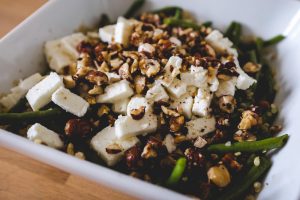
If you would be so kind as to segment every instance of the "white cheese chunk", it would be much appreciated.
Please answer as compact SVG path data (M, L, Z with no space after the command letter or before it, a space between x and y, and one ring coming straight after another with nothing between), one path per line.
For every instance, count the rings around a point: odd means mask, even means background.
M121 80L121 81L114 83L110 85L105 88L105 93L101 95L98 96L97 102L100 103L113 103L122 99L128 98L129 97L133 95L133 90L130 86L130 83L126 80Z
M233 43L227 38L224 38L222 33L221 32L217 30L213 30L205 39L208 43L210 45L218 52L225 53L223 52L231 53L233 52L231 46L232 48Z
M52 101L59 106L68 112L69 112L79 117L80 117L84 116L87 111L88 108L90 104L81 97L76 94L73 93L69 90L65 88L61 87L52 94Z
M224 81L226 80L220 80L219 88L218 89L215 94L216 94L217 97L220 97L225 95L229 95L234 96L236 88L235 88L237 80L237 78L236 77L232 77L231 79Z
M151 44L147 43L143 43L145 44L140 44L138 48L138 52L147 52L151 54L155 52L155 49Z
M9 110L17 104L25 95L28 91L30 89L36 84L41 81L43 77L38 73L36 73L23 80L21 80L19 84L15 87L11 89L9 94L5 96L0 99L0 105L1 103L4 107L5 111L7 111Z
M171 85L175 77L180 74L180 70L182 65L182 58L181 58L177 56L171 56L168 61L163 71L164 73L162 80L163 85L167 87Z
M120 81L121 79L120 75L116 74L118 73L110 72L105 72L106 76L107 75L109 83L110 84Z
M212 96L211 92L206 88L199 88L197 94L194 99L194 102L192 110L193 114L197 115L198 116L208 116L209 112L209 110L213 94Z
M155 82L153 87L150 88L147 92L145 97L147 97L145 98L151 101L157 102L159 101L163 101L167 102L169 99L169 97L167 93L163 87L159 82Z
M180 74L181 80L184 83L188 86L202 87L204 83L205 85L207 81L207 69L206 71L203 67L199 67L191 66L191 71L189 72L185 72Z
M156 131L158 122L157 120L157 116L153 114L150 114L146 113L143 118L139 120L135 120L133 119L129 116L119 116L119 118L115 121L116 135L119 139L125 138L129 138L133 136L137 136L138 135L151 133Z
M127 139L121 140L117 138L115 132L115 128L113 127L108 126L94 136L91 141L91 146L105 162L108 166L112 166L116 164L121 160L123 156L125 151L137 144L139 142L138 138L134 137L129 138ZM106 149L106 148L110 146L111 145L116 145L120 147L121 148L121 152L114 154L109 154Z
M194 139L200 136L200 137L205 135L215 130L216 121L214 117L209 117L211 118L197 118L186 123L186 128L187 126L188 132L187 137L190 139Z
M178 110L178 112L183 114L186 118L190 119L192 117L192 113L193 101L194 101L192 96L187 93L178 98L175 98L171 103L170 107Z
M177 46L181 46L182 44L182 42L176 37L170 37L170 39L169 39L171 43L175 44Z
M27 132L27 137L32 141L37 140L41 140L42 142L43 143L50 147L59 149L63 147L63 142L60 138L58 134L51 130L50 130L47 128L38 123L36 123L30 127Z
M174 139L174 138L171 134L167 134L169 135L166 135L165 139L163 140L163 144L166 146L168 153L171 153L176 150L176 145Z
M187 92L187 85L180 80L176 78L175 78L171 84L172 85L166 86L164 82L160 82L167 88L165 89L173 96L177 98L181 97L181 96Z
M30 89L27 94L26 97L31 107L34 111L36 111L48 104L51 100L52 95L59 87L63 87L63 83L62 78L56 73L51 71L50 75L45 78Z
M237 80L237 85L236 85L238 89L245 90L249 88L249 87L255 83L256 83L256 80L251 77L244 72L241 72L238 77Z
M131 116L131 111L135 109L139 109L141 107L145 107L145 113L147 113L151 112L152 109L150 104L146 98L137 96L136 97L132 97L129 102L127 108L127 115L130 116Z
M114 112L120 114L126 115L127 113L127 106L129 102L129 100L130 99L126 98L115 102L112 106L113 113Z
M71 56L71 58L75 61L79 56L79 52L77 51L77 47L81 42L86 40L87 38L86 36L81 33L75 33L70 35L69 35L62 38L61 40L61 44L62 48L67 54Z
M104 42L111 43L114 41L115 27L117 26L113 25L108 25L106 26L105 26L99 29L99 35L100 39Z
M213 68L211 68L208 73L209 74L207 82L208 82L209 87L210 91L214 92L217 91L217 90L219 86L219 81L217 77L218 70Z
M122 45L127 46L128 45L130 36L132 32L133 27L133 23L129 20L125 19L124 17L120 16L117 21L117 23L115 29L115 36L114 34L115 42L117 43L124 44Z
M45 48L44 50L46 58L50 68L55 71L59 73L67 66L71 65L76 60L73 60L71 56L66 53L62 47L61 42L60 40L56 40L52 41L49 41L45 43Z

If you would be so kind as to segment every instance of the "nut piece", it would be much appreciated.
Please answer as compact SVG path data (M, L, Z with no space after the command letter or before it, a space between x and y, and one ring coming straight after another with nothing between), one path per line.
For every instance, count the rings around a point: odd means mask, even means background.
M134 84L135 90L137 94L140 94L144 92L146 88L146 77L138 75L134 78Z
M199 167L203 167L205 164L205 159L204 155L199 152L201 151L199 151L194 148L187 148L184 153L190 165Z
M69 75L67 76L63 76L63 82L66 88L71 89L75 87L76 86L76 82L75 81L72 77L73 76Z
M257 114L252 111L248 110L247 110L242 113L242 117L241 121L238 126L239 129L244 130L250 129L252 127L258 124L258 118Z
M91 72L91 68L87 67L83 67L79 68L73 78L76 80L80 78L82 78L88 74L89 72L90 70Z
M142 74L145 75L149 78L155 76L160 70L160 66L159 62L153 59L145 59L141 60L139 64L140 68Z
M228 96L222 96L219 100L219 106L222 112L223 111L227 113L232 113L234 110L236 105L236 101L234 97L230 95L226 95Z
M260 71L261 67L261 66L260 64L256 64L252 62L248 62L243 66L243 70L248 73L255 73L259 71Z
M123 149L122 148L119 144L114 143L109 145L106 147L106 152L109 154L117 154L121 152L122 152Z
M145 108L147 107L143 106L142 107L135 109L131 110L130 114L131 116L134 120L138 120L142 119L145 114Z
M178 117L181 115L175 111L164 106L161 106L161 108L164 114L174 117Z
M141 148L138 146L136 145L132 147L125 152L125 156L126 162L127 167L132 170L136 169L140 166L142 165L141 154Z
M71 143L70 142L67 146L67 151L66 149L67 153L67 154L74 155L75 154L74 149L74 145Z
M89 96L90 95L99 95L104 93L103 88L101 86L95 85L94 86L91 90L88 91Z
M240 171L242 169L242 165L238 162L236 160L235 156L233 154L229 153L228 153L224 155L222 159L223 163L227 166L236 171Z
M95 84L99 86L104 85L102 84L107 84L108 82L108 78L106 74L102 72L98 71L90 71L85 78L87 80L91 83Z
M122 79L129 79L131 76L129 69L129 67L128 63L125 63L119 68L118 73Z
M84 138L88 136L92 131L92 126L90 122L86 120L80 119L71 119L66 123L65 128L65 132L67 136L72 137L79 137Z
M201 137L199 136L194 143L194 146L198 148L203 148L207 143L207 141Z
M146 145L145 146L141 155L141 157L147 159L152 158L156 158L158 156L158 152L160 152L161 151L163 146L162 141L161 141L154 137L150 137Z
M98 109L97 114L100 118L101 117L104 115L105 115L109 114L110 110L110 108L109 107L105 105L100 105L102 106Z
M75 158L76 157L82 160L85 160L85 156L83 152L76 152L75 154Z
M207 173L208 179L214 183L217 186L222 188L227 186L230 182L231 180L230 175L227 169L224 165L220 165L218 166L214 166L209 169Z
M185 120L184 116L179 116L177 117L171 117L169 124L170 126L170 131L173 132L178 132L183 126L185 122Z

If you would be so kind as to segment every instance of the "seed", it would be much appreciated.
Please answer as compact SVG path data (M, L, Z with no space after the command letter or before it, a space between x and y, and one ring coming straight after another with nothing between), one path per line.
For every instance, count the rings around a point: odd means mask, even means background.
M257 194L258 193L260 192L262 188L262 184L260 182L256 182L253 184L254 190Z
M260 164L260 157L258 156L254 158L254 165L258 167Z

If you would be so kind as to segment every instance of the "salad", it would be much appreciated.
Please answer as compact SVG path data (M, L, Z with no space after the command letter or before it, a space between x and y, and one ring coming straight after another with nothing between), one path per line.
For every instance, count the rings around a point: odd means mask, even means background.
M289 135L276 136L282 129L281 125L273 123L279 111L273 103L276 94L276 90L272 72L264 56L269 47L281 41L284 37L280 35L265 41L258 37L247 38L242 35L242 25L233 21L225 32L213 28L211 22L196 23L185 10L178 7L168 7L143 13L134 18L135 14L145 1L137 0L123 16L118 17L116 22L111 22L107 15L103 14L98 29L79 32L45 43L44 51L49 67L48 73L44 74L36 73L19 82L9 93L0 98L1 109L0 122L2 128L27 138L35 143L46 145L82 159L99 164L140 179L201 199L254 199L263 187L262 178L271 166L270 151L283 147Z

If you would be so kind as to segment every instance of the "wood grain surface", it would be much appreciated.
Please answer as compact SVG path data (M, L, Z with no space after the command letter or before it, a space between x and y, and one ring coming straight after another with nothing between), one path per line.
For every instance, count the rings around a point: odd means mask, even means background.
M9 150L0 147L0 200L28 200L44 199L67 200L71 199L98 200L104 200L108 199L113 200L128 200L133 198L115 191L106 187L98 185L92 182L57 169L24 156ZM0 0L0 39L8 32L38 8L47 1L45 0Z

